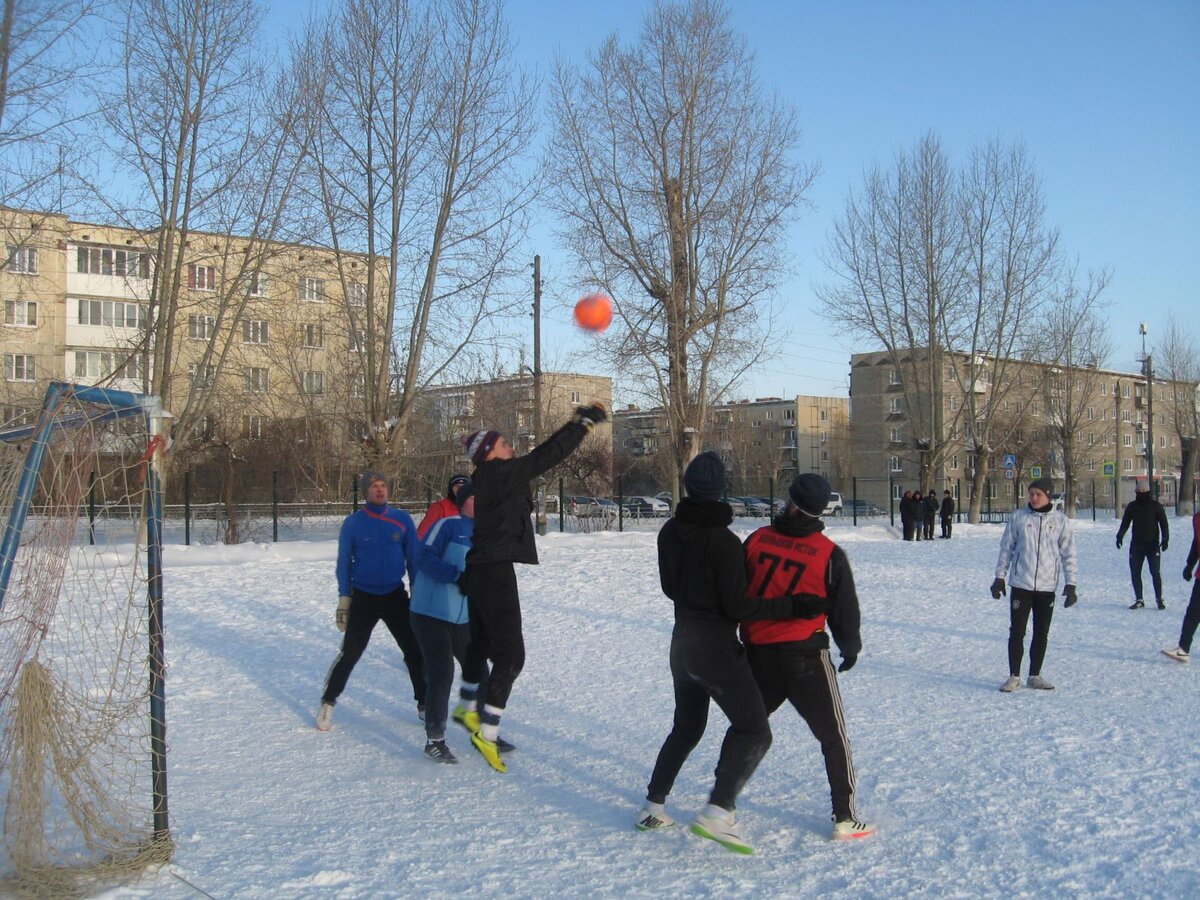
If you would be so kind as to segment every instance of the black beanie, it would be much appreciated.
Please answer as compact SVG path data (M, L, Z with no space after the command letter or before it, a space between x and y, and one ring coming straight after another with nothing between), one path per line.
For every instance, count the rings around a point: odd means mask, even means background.
M475 487L473 482L469 479L464 478L455 499L460 510L468 499L475 495Z
M720 457L713 451L705 451L693 459L686 468L683 481L689 497L699 500L719 500L725 492L725 467Z
M1053 491L1053 481L1049 478L1039 478L1032 481L1029 485L1030 490L1037 488L1049 496Z
M813 473L804 473L797 476L790 485L788 491L792 503L803 512L813 517L818 517L822 515L831 495L831 487L828 481L823 476Z
M470 481L466 475L456 474L449 479L447 487L447 498L453 500L456 498L455 488Z

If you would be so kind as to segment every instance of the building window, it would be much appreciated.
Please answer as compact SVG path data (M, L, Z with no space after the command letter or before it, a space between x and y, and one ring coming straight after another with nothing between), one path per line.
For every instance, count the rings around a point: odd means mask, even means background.
M16 428L34 425L36 418L36 411L27 407L4 406L0 413L0 424L5 428Z
M829 438L828 431L820 431L820 443L827 443Z
M351 328L349 332L348 337L348 350L351 352L364 352L366 348L366 329Z
M74 374L76 378L87 379L102 379L114 376L140 382L142 376L141 357L135 354L131 356L119 351L96 350L74 351Z
M1159 444L1160 448L1166 448L1166 437L1161 435L1159 439L1160 443Z
M269 389L269 370L264 367L246 367L244 370L244 391L247 393L266 393Z
M269 333L268 322L265 320L243 320L242 325L243 343L264 345L269 342Z
M11 381L29 382L35 380L34 373L35 369L34 356L27 354L5 354L5 362L6 380Z
M959 400L955 395L949 398L950 411L955 412L959 409Z
M321 324L301 324L301 343L303 347L317 349L323 348L323 330Z
M189 339L200 340L209 340L213 337L215 330L215 318L211 316L190 315L188 318L188 335Z
M1127 447L1131 447L1133 443L1132 439L1132 435L1126 433L1123 437L1123 446Z
M889 456L889 471L894 472L898 472L902 470L900 460L898 456Z
M890 409L891 414L898 414L902 413L902 398L896 397L891 398Z
M570 391L571 396L570 403L581 403L580 395L580 391Z
M203 266L194 264L189 265L188 278L189 288L206 291L216 291L216 277L217 271L215 266Z
M1133 467L1133 463L1132 459L1125 459L1123 462L1123 471L1132 471Z
M268 285L269 281L268 276L264 273L258 272L254 272L247 278L247 290L249 296L258 297L266 297L268 294Z
M1121 387L1121 394L1122 398L1128 399L1130 396L1130 385L1126 384Z
M795 421L795 411L792 407L785 410L784 415L785 420L791 421Z
M188 368L188 372L189 378L194 386L198 388L211 388L215 385L216 379L216 366L211 364L207 365L191 364Z
M88 300L80 299L78 303L78 320L80 325L98 326L139 329L142 321L142 311L139 304L132 302Z
M365 383L366 385L365 375L360 373L353 376L350 383L350 396L355 399L362 399L365 395Z
M829 411L825 409L820 409L820 421L825 422L829 421Z
M902 443L903 440L902 435L902 430L898 427L892 427L890 435L890 443Z
M255 439L262 439L266 418L260 415L244 415L243 418L242 436L246 438Z
M1100 385L1100 392L1101 396L1107 396L1108 392L1108 387L1107 383L1102 382Z
M1122 421L1128 423L1132 421L1131 411L1126 409L1127 410L1122 410Z
M959 456L956 454L952 456L951 463L951 470L959 470Z
M901 385L901 375L899 369L891 369L889 372L889 385Z
M1088 433L1088 446L1094 446L1095 442L1095 437L1096 437L1094 433Z
M8 255L7 272L17 274L36 274L38 270L38 253L37 248L7 244L7 251Z
M892 487L892 500L898 500L902 498L902 486L898 484L894 484Z
M349 305L356 306L366 306L366 284L355 282L349 282L346 286L346 298Z
M12 326L25 326L32 327L37 325L37 301L10 300L5 302L5 324Z
M76 255L76 269L78 273L125 277L133 277L145 279L150 277L150 253L119 248L86 247L79 246Z
M324 393L324 377L323 372L315 371L306 371L301 373L301 392L308 395L320 395Z
M324 298L324 284L323 280L309 277L302 277L300 280L300 299L307 302L323 302Z

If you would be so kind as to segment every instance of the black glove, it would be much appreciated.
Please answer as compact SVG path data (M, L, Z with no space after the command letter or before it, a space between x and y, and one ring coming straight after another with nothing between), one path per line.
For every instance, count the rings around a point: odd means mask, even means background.
M1168 548L1168 540L1164 539L1161 543L1160 548L1161 552L1166 552Z
M1119 550L1123 545L1123 537L1119 536L1116 539L1116 546Z
M1192 566L1187 566L1183 571L1183 577L1185 581L1191 581L1193 576L1193 570Z
M1070 608L1078 602L1078 599L1075 585L1071 584L1065 585L1064 594L1065 599L1064 604L1064 608Z
M810 594L802 594L791 596L791 609L789 618L812 619L828 613L829 609L829 602L828 598Z
M605 407L599 403L595 403L589 406L583 406L577 407L574 413L574 421L585 425L590 429L595 425L606 421L608 417Z
M994 599L998 599L1002 596L1006 594L1006 586L1004 578L996 578L993 582L990 588L991 594Z
M853 668L857 660L857 655L853 654L848 655L844 655L841 663L838 668L838 672L846 672Z

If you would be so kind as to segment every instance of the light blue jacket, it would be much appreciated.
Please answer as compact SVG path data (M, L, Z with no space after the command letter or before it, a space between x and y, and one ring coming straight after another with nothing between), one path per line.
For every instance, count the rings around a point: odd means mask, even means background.
M1064 575L1064 584L1078 585L1078 563L1072 524L1062 511L1055 509L1039 512L1027 507L1013 512L1006 526L1001 542L995 577L1007 579L1009 586L1032 591L1053 592L1057 590L1060 573Z
M411 612L456 624L469 622L467 600L454 582L465 569L467 552L471 547L474 524L472 519L461 516L452 516L438 520L419 544L410 608Z

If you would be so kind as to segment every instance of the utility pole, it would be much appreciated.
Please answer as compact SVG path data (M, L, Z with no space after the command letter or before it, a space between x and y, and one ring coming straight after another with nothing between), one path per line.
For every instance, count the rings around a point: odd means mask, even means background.
M533 400L534 407L533 416L534 446L538 445L541 439L542 423L540 320L541 292L540 255L535 255L533 262ZM536 493L536 534L545 535L547 527L547 519L545 511L545 479L539 475Z
M1142 322L1138 328L1142 338L1143 362L1143 371L1146 381L1147 428L1146 459L1148 482L1152 499L1158 499L1158 492L1154 477L1154 455L1153 410L1153 380L1152 357L1146 353L1145 338L1148 332L1147 323Z

